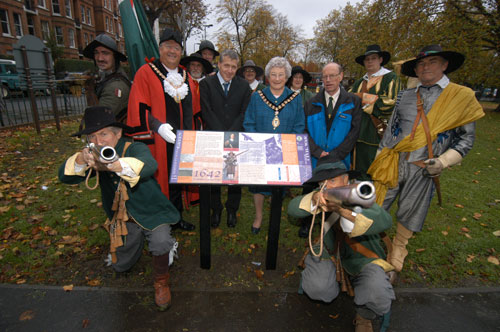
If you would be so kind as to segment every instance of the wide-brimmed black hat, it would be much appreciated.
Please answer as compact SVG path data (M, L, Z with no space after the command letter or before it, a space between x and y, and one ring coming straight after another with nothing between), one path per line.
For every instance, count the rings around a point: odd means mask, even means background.
M214 44L211 42L207 40L202 40L200 43L199 49L196 53L200 54L201 55L202 50L207 49L208 49L214 52L214 57L217 56L219 56L219 52L215 50Z
M171 28L168 27L164 29L161 35L159 43L160 44L165 41L172 40L178 43L181 47L182 48L183 47L182 42L182 38L181 34L177 31L176 31Z
M254 69L256 73L256 77L259 77L263 75L264 74L264 70L260 67L255 65L254 61L252 60L246 60L243 66L238 69L236 73L238 75L242 77L244 77L244 69L250 67Z
M213 72L213 67L211 63L207 60L203 58L200 54L196 53L192 53L191 55L185 57L180 60L180 64L187 68L190 62L198 62L202 64L204 68L205 74L207 75L212 72Z
M344 163L340 161L334 162L330 162L325 159L323 162L320 158L316 167L313 171L312 177L306 182L303 184L316 184L322 181L329 179L334 178L343 174L348 174L349 178L353 179L359 176L361 174L357 171L351 171L347 169Z
M294 66L292 69L290 78L288 80L286 84L287 86L291 86L292 80L293 80L293 76L297 73L301 73L303 77L303 85L305 85L311 81L312 80L312 76L305 70L300 66Z
M364 54L357 57L356 57L355 61L359 64L363 66L364 66L364 60L366 56L373 54L377 54L383 58L383 60L381 64L381 66L385 65L389 61L391 57L390 53L386 51L382 51L379 45L376 44L372 45L368 45Z
M101 106L92 106L85 109L83 120L84 124L84 129L78 132L71 135L72 136L76 136L87 135L95 132L106 127L114 126L115 127L119 127L124 129L124 131L128 131L131 128L124 124L116 121L115 116L112 111L109 107Z
M96 47L102 46L109 49L114 52L116 60L122 62L127 60L126 56L118 50L117 45L115 39L104 33L99 35L89 44L85 48L82 53L86 58L94 59L94 51Z
M433 56L439 56L443 58L448 61L448 65L446 70L444 72L445 74L450 73L458 69L464 63L465 57L463 54L457 52L451 51L443 51L440 45L434 44L432 45L426 46L417 54L416 58L403 63L401 71L404 75L412 77L417 77L414 69L418 61L426 57Z

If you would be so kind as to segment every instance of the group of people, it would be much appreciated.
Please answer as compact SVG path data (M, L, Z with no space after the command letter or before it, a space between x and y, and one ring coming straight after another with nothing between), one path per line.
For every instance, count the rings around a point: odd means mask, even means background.
M187 129L232 132L292 133L308 135L314 175L304 186L304 192L289 203L289 214L309 221L302 225L299 234L306 237L314 225L307 217L323 214L325 224L320 245L326 248L318 255L313 251L306 257L301 289L313 299L332 301L338 294L340 281L352 285L357 312L356 331L372 331L372 319L380 317L387 319L394 296L392 285L394 273L402 270L407 251L406 246L413 233L421 231L435 189L439 190L439 175L445 168L458 164L472 147L476 121L484 114L471 89L450 82L447 75L461 66L465 59L460 53L442 50L439 45L426 46L412 59L402 65L402 74L420 79L417 87L402 91L399 76L383 66L390 61L390 54L376 45L371 45L355 61L366 69L366 74L356 81L349 92L342 87L343 66L333 62L322 67L322 87L316 95L304 88L312 76L299 66L294 67L283 57L272 57L263 70L249 59L239 68L239 54L230 49L218 52L210 41L202 41L199 51L181 59L183 47L181 35L168 27L161 35L159 45L160 58L143 65L137 72L131 85L119 64L127 57L118 51L112 38L100 34L84 51L84 55L94 60L101 76L96 91L100 105L88 107L84 116L85 129L76 134L86 135L89 143L114 147L120 158L107 164L87 147L69 158L60 168L60 180L69 183L81 182L94 168L99 175L104 208L109 218L107 224L114 239L112 266L117 271L126 271L139 259L144 237L152 254L156 303L162 310L171 305L168 268L177 244L170 233L172 226L191 231L195 226L182 219L183 205L197 199L196 188L169 184L169 173L177 130ZM372 207L356 210L328 197L324 190L347 185L355 179L372 180L377 190L377 202ZM241 198L241 186L229 186L226 204L222 204L220 186L212 186L210 226L218 227L225 206L228 227L235 227ZM252 187L255 211L251 232L257 235L261 229L263 204L271 189L264 187ZM396 234L387 257L378 234L392 227L392 219L387 211L398 197ZM347 278L336 280L339 270L345 271ZM264 74L268 86L258 80Z

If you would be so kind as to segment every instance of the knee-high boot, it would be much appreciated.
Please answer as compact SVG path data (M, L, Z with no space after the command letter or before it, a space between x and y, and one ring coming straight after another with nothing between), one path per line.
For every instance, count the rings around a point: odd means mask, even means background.
M169 282L169 253L159 256L153 256L153 274L154 278L155 298L155 303L161 310L165 310L169 308L171 304L171 294L168 282Z
M393 247L392 251L389 256L389 263L395 267L395 271L399 272L402 270L405 258L408 253L406 246L409 240L413 234L413 232L404 227L399 221L397 224L396 234L393 240Z

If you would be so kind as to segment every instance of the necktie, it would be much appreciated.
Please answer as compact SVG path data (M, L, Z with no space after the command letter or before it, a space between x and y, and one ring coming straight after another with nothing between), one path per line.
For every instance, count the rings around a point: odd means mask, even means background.
M224 93L227 97L229 84L228 82L224 82L226 83L223 83L224 89Z
M327 107L328 119L330 119L333 113L333 97L330 96L329 99L329 103Z

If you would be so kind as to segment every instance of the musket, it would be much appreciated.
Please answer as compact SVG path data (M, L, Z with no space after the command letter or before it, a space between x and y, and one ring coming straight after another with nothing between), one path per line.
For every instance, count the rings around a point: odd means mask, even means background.
M93 153L96 160L102 163L112 163L119 159L118 158L116 151L113 147L109 146L103 146L97 145L93 143L88 143L87 147L88 147L91 152Z
M345 205L350 206L359 206L363 208L368 208L372 206L375 201L376 196L375 191L375 187L371 182L367 181L360 182L345 186L323 190L325 195L328 200L340 202Z

